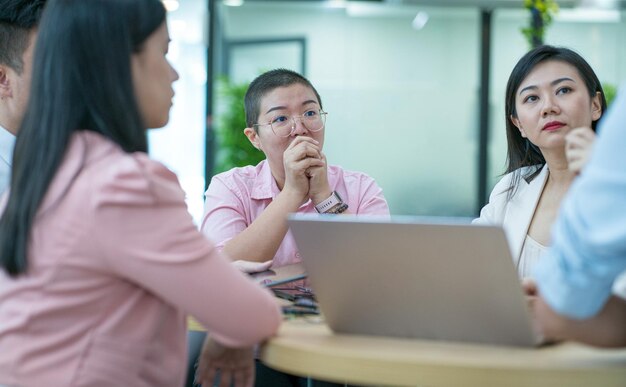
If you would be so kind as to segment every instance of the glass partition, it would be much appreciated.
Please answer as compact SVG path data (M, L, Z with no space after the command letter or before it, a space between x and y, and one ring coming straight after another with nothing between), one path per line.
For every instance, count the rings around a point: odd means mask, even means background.
M424 7L350 1L347 6L338 8L330 7L327 2L268 2L246 2L240 7L221 6L220 10L224 39L228 41L269 40L284 37L303 38L306 43L306 75L318 89L328 114L325 149L329 162L351 170L362 171L374 177L383 189L393 214L446 215L471 215L475 212L478 104L479 13L477 9ZM274 66L293 67L294 55L277 51L271 57L259 61L258 72L268 69L264 62ZM239 63L250 56L234 55L226 59L230 67L250 69L250 61ZM414 28L413 22L418 12L428 14L427 23L420 29Z
M375 178L384 191L393 214L472 216L476 214L480 53L480 10L476 7L425 7L399 2L350 1L337 8L338 2L282 1L245 2L236 8L217 1L218 38L216 57L217 74L228 74L236 82L247 82L262 71L277 67L287 67L303 73L317 86L328 114L325 150L330 163L365 172ZM201 218L204 182L207 22L207 0L184 0L168 17L172 42L169 58L182 76L175 85L176 95L170 123L166 128L149 132L151 154L176 172L187 194L189 209L196 220ZM616 86L626 79L626 46L620 41L626 34L626 23L623 12L615 11L610 19L563 9L547 32L546 43L574 48L589 61L602 81ZM492 15L489 170L489 190L504 171L506 144L504 128L504 89L511 69L529 47L519 30L527 24L528 11L520 9L495 9ZM216 93L216 106L221 103Z
M204 37L206 19L206 2L198 0L187 0L179 2L179 8L168 13L168 26L171 39L168 58L181 77L174 85L175 92L174 105L171 111L169 124L165 128L149 131L150 156L162 162L176 173L187 196L187 207L198 225L203 213L204 166L205 157L206 63L206 43Z

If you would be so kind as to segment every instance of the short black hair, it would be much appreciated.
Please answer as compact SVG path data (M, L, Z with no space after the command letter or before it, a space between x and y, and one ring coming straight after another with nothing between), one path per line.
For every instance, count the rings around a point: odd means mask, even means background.
M246 117L246 123L247 127L252 127L257 123L260 112L260 107L261 99L267 94L277 88L282 87L286 87L295 84L301 84L311 88L314 92L321 108L322 108L322 103L320 95L310 81L300 74L294 71L282 68L268 71L260 75L251 82L247 91L244 100Z
M0 0L0 63L8 66L20 74L23 69L23 65L22 57L29 44L29 33L38 25L46 0Z

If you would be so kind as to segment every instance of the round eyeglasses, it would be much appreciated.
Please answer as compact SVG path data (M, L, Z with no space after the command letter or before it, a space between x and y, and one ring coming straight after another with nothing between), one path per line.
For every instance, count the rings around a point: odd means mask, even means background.
M274 118L269 122L264 124L253 124L254 127L269 125L276 136L281 137L287 137L291 135L295 129L297 124L295 120L299 119L303 125L308 131L315 132L322 130L324 128L327 112L320 110L308 110L301 115L293 116L287 116L281 115Z

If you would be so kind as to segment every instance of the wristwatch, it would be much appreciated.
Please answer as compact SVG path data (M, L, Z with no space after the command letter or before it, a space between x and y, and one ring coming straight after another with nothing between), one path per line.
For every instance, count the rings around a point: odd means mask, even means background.
M330 196L330 197L321 202L314 207L318 213L329 214L338 214L344 212L349 206L344 202L336 191L333 191Z

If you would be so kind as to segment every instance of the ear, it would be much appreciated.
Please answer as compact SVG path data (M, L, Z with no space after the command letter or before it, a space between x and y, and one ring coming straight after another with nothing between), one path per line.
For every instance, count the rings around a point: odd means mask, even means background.
M595 95L591 100L591 105L592 121L597 121L601 116L603 112L602 111L601 96L602 96L601 92L597 91Z
M3 99L12 97L12 92L10 78L9 73L10 69L4 65L0 65L0 99Z
M520 132L521 136L524 138L528 137L527 136L524 130L521 126L520 122L518 118L512 115L509 118L515 127L517 127Z
M258 133L252 128L248 127L244 129L244 133L252 145L257 149L261 151L263 151L261 143L260 144Z

